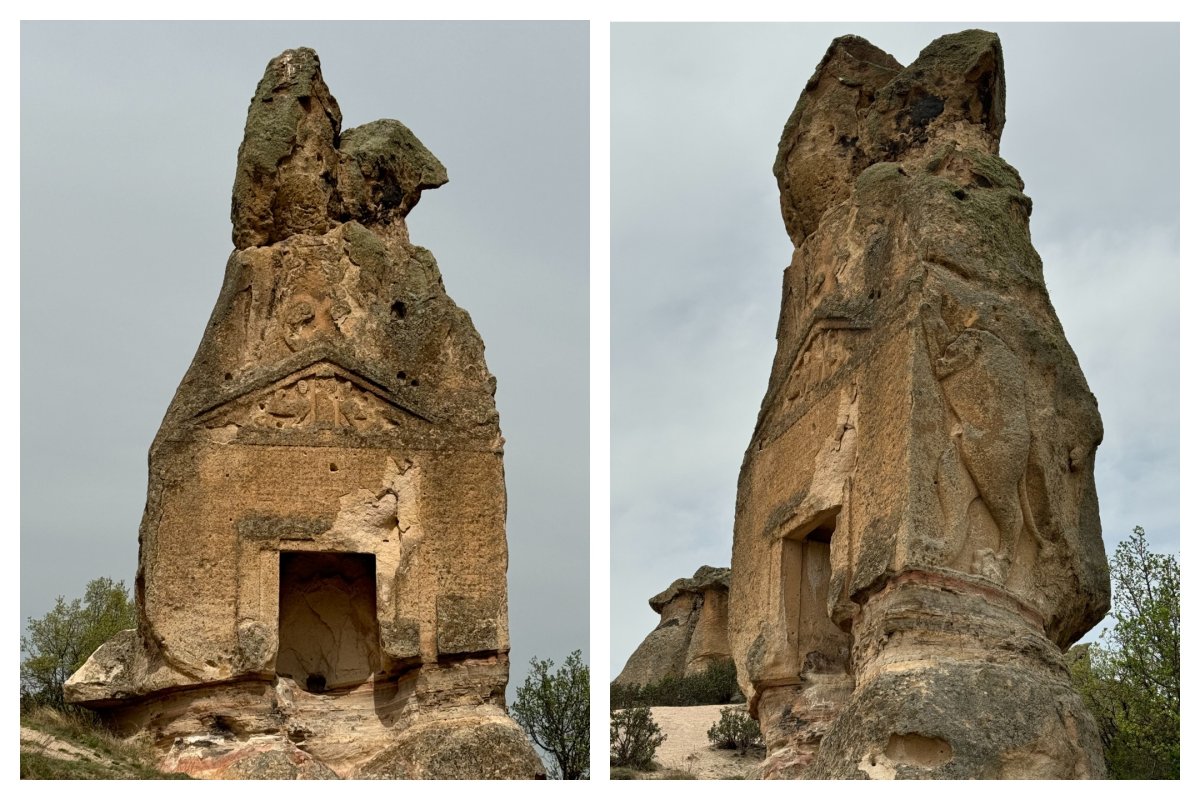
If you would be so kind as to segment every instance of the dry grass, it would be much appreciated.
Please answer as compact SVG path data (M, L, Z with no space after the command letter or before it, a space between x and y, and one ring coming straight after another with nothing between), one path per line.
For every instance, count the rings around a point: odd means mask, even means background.
M181 775L162 773L157 769L152 748L140 741L123 739L107 729L92 715L86 712L64 712L46 707L38 707L21 714L20 722L23 733L20 756L21 779L161 779L186 777Z

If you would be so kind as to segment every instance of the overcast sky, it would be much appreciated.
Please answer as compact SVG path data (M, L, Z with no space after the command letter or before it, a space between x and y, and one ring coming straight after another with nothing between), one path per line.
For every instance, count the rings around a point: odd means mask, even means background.
M426 194L409 219L412 240L434 252L451 297L470 313L487 347L506 444L512 692L535 654L560 662L574 648L588 652L588 353L589 49L587 23L316 23L23 24L21 28L21 620L46 613L57 595L80 596L87 581L102 575L133 582L137 559L137 531L145 500L148 447L196 348L218 293L230 250L230 192L248 104L269 60L287 47L315 47L347 128L380 118L401 119L448 168L450 183Z
M658 620L646 599L702 565L729 566L737 475L766 386L773 356L783 270L791 256L771 169L782 126L833 37L859 33L907 65L935 37L971 26L998 31L1005 53L1008 116L1000 154L1021 172L1034 205L1031 236L1043 259L1051 298L1099 405L1106 433L1097 457L1096 478L1107 550L1141 524L1155 550L1179 552L1179 28L1172 24L851 24L711 24L615 25L612 34L612 499L611 679Z

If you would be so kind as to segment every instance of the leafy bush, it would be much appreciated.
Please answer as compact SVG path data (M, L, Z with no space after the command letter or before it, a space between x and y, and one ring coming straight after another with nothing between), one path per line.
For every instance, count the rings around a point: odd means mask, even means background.
M734 707L722 709L720 718L707 732L708 739L719 749L736 749L740 755L745 755L750 747L763 745L763 740L758 723L743 709Z
M1142 527L1136 527L1130 538L1118 544L1110 563L1113 595L1112 626L1102 634L1099 641L1087 647L1071 664L1072 680L1099 724L1108 776L1113 779L1179 779L1180 750L1180 567L1176 557L1150 552Z
M41 618L28 620L28 635L21 637L22 658L20 671L22 707L45 705L56 708L65 708L62 683L84 663L97 648L119 631L136 626L136 610L123 581L115 582L108 578L98 578L88 583L83 600L76 598L67 603L60 595L53 609Z
M667 676L652 684L625 686L615 685L610 688L610 708L617 709L638 706L680 706L717 705L735 701L740 695L736 677L736 669L733 661L723 661L710 664L704 671L684 676Z
M645 771L654 769L653 759L657 749L667 738L653 719L649 707L640 706L612 712L610 724L610 765L618 767L628 767Z
M511 708L512 716L525 730L534 742L553 759L550 769L550 777L567 780L587 779L589 770L589 747L590 693L589 668L582 661L581 650L576 650L567 657L561 669L551 672L554 662L534 657L531 661L531 669L522 687L517 689L517 697Z

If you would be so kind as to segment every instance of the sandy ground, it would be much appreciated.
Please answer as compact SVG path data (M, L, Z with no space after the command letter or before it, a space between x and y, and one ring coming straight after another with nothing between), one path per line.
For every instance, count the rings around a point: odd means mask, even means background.
M655 760L666 770L677 770L691 773L701 779L745 777L759 765L762 754L755 755L753 751L745 757L739 757L734 750L718 750L711 747L707 735L709 728L719 720L723 705L683 707L653 707L651 711L654 719L668 738L657 751Z

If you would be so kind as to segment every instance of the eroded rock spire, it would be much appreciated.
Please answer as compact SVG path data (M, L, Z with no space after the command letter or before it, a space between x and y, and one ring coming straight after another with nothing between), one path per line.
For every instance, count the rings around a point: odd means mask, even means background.
M785 275L775 363L739 481L730 599L731 644L741 683L768 742L767 777L1068 778L1104 775L1096 726L1069 682L1061 653L1105 615L1109 592L1092 469L1102 430L1097 407L1051 306L1027 224L1032 207L1019 174L998 156L1005 101L1002 53L996 35L974 29L936 39L908 68L858 36L833 41L785 125L775 166L784 222L796 249Z
M148 497L141 529L137 595L141 623L100 648L64 688L69 700L101 710L120 728L153 732L165 767L201 777L531 778L543 768L523 732L505 714L508 650L503 442L482 343L467 314L447 296L433 255L410 242L405 218L425 190L446 183L446 170L403 124L387 119L342 132L339 107L325 85L315 52L301 47L272 59L251 103L233 187L233 243L220 295L197 352L151 447Z
M667 677L680 677L702 672L712 665L730 662L728 635L728 605L729 569L702 566L689 578L676 579L668 588L648 599L651 609L661 617L659 623L629 658L613 685L629 686L653 684Z

